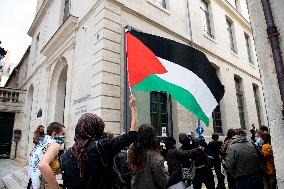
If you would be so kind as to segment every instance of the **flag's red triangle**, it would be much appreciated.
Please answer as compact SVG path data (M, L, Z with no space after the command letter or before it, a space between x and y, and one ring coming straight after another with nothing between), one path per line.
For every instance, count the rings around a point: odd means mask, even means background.
M129 32L126 33L127 41L127 51L128 67L129 79L130 87L133 87L152 74L162 74L167 72L167 71L153 52L145 45L138 39Z

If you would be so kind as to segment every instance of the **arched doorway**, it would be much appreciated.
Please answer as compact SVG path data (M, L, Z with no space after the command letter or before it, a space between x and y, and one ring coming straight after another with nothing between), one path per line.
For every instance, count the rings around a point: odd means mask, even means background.
M55 121L58 122L64 123L64 117L65 103L66 91L67 73L68 67L67 62L65 58L61 58L57 63L54 68L50 80L51 81L49 91L48 112L48 124Z
M61 72L59 78L57 85L56 99L55 114L54 121L55 121L59 122L64 123L64 117L65 103L66 91L67 73L67 65L66 65Z

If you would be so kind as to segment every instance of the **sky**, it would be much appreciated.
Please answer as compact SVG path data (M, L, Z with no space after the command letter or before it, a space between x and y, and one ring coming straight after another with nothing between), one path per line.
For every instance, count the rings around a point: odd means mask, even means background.
M0 41L2 42L1 46L10 52L10 63L17 65L21 59L24 53L31 42L31 38L29 37L27 33L30 27L35 16L36 6L37 0L0 0L0 16L1 20L0 24Z

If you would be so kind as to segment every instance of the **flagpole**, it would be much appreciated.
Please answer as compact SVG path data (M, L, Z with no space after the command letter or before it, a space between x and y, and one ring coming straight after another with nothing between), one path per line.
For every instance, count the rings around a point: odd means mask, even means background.
M126 26L124 29L124 52L125 50L124 57L124 63L125 81L125 87L124 104L124 117L125 131L126 133L129 129L130 121L130 115L131 117L130 111L128 99L130 95L132 92L131 88L129 84L129 77L128 66L127 49L127 41L126 32L131 30L130 26Z
M126 60L126 64L127 78L128 86L130 93L131 94L132 94L132 90L130 86L129 79L128 64L127 48L127 40L126 33L129 31L131 31L131 27L130 26L126 26L124 30L125 40L125 53L126 57L125 55Z

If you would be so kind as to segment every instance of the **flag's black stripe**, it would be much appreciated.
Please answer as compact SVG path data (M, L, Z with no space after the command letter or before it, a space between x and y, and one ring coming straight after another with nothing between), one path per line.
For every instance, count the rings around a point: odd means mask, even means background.
M214 96L217 102L220 102L224 94L224 87L221 83L214 68L210 63L207 58L205 54L189 46L161 37L145 33L140 32L133 30L129 32L142 42L150 49L152 50L155 55L159 57L175 63L190 70L195 73L198 77L202 79L203 81L208 87Z

